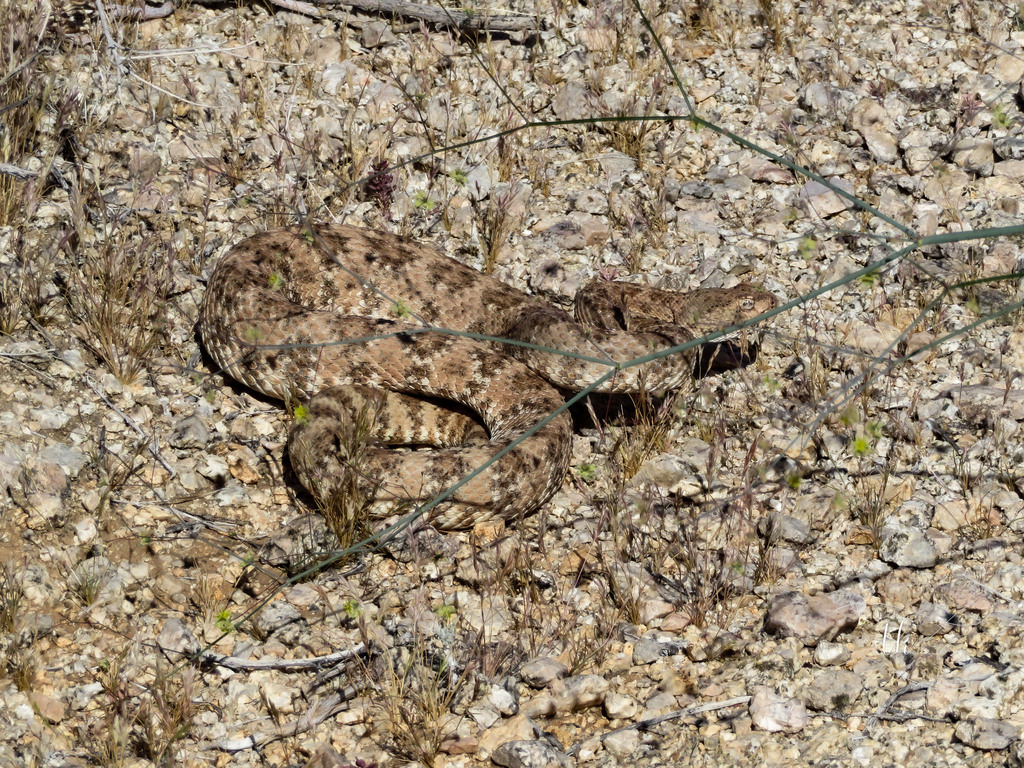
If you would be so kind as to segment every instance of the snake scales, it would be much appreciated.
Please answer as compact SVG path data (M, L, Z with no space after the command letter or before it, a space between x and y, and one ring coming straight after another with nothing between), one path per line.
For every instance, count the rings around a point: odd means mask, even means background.
M290 460L301 482L322 499L349 489L345 437L358 411L371 412L374 440L359 449L360 477L374 499L370 514L387 514L400 504L431 499L515 441L565 402L560 390L580 390L609 371L607 364L528 347L473 339L432 330L442 328L519 341L599 360L624 362L748 320L776 306L776 298L749 285L675 293L618 282L597 282L581 290L575 301L575 317L447 257L432 248L380 232L342 225L313 228L295 227L264 232L237 243L214 267L201 308L198 327L204 346L216 364L236 380L265 395L284 400L308 400L305 417L297 422L289 440ZM571 419L564 413L537 430L431 511L431 521L440 527L457 528L535 510L557 491L568 469L571 445ZM600 388L602 392L677 389L693 370L692 357L677 354L618 372ZM397 451L393 445L435 446L425 450Z

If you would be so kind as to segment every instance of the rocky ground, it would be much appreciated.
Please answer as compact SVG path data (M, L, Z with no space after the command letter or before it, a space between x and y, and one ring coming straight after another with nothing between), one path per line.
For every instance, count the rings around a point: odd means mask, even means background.
M336 10L321 19L269 7L186 5L166 20L110 22L111 49L99 20L3 0L2 160L28 173L0 176L0 608L0 766L263 765L830 765L975 766L1024 763L1024 586L1020 282L1024 169L1024 10L999 2L669 2L645 7L653 28L624 0L468 7L474 20L516 12L540 31L464 36L419 22ZM759 353L749 366L705 376L669 401L643 400L625 421L606 400L580 410L571 475L545 510L505 526L430 536L326 563L340 546L314 503L291 478L284 447L290 416L218 375L203 359L192 329L210 267L233 241L305 217L373 226L423 240L522 289L565 304L580 285L606 275L677 289L755 282L787 303L764 324ZM608 122L631 115L685 119Z

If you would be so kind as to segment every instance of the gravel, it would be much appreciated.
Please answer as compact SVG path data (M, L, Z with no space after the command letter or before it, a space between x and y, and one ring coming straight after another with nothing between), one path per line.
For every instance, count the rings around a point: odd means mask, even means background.
M18 319L0 347L0 765L395 765L413 761L449 766L687 765L808 764L943 766L1024 765L1024 597L1022 457L1024 342L1019 309L1020 233L971 239L972 231L1024 224L1024 25L1015 4L955 2L937 16L920 2L765 4L663 4L652 21L687 93L676 86L640 17L629 4L602 1L540 8L543 31L475 39L355 13L316 19L255 4L239 8L184 6L168 19L114 25L126 63L119 68L95 27L54 36L37 63L60 93L77 92L56 170L75 187L43 186L19 223L0 230L0 296ZM308 215L315 221L346 220L415 237L563 306L585 282L611 276L679 290L754 282L794 305L768 321L740 367L703 376L660 413L650 402L619 419L620 403L597 401L577 418L571 477L539 515L467 533L416 536L318 568L338 542L290 473L284 448L289 419L280 407L227 382L202 359L192 328L210 265L240 237ZM137 323L161 329L135 380L118 381L104 362L91 319L65 293L103 296L102 268L128 264ZM687 114L690 105L717 130L688 121L547 125L477 142L526 122ZM39 146L56 141L58 109L49 110ZM383 160L393 186L360 183ZM539 13L515 0L492 11ZM919 237L955 234L901 254ZM779 156L812 169L820 178L802 177ZM730 132L778 157L765 156L733 141ZM186 661L198 648L211 652L200 666ZM42 169L44 150L19 164Z

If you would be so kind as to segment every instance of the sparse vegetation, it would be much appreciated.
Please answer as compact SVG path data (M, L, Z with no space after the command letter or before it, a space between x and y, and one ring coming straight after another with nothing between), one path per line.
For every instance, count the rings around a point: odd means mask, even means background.
M338 431L333 436L334 459L332 463L344 477L331 480L331 492L317 494L320 510L337 540L339 550L345 550L371 534L365 512L375 497L379 484L367 469L367 451L372 449L375 425L379 413L380 403L358 397L352 402L359 403L351 421L337 424ZM310 425L310 417L303 406L302 414L296 413L296 422L302 426L309 426L311 431L321 429L319 424Z
M135 50L106 50L100 26L55 28L30 2L0 1L0 165L0 224L0 514L4 555L20 545L33 571L0 568L0 670L10 697L42 692L68 707L60 722L29 725L41 756L68 741L96 765L187 765L214 739L260 737L260 761L302 765L316 742L347 743L429 766L445 762L455 734L484 732L491 692L506 685L518 708L540 696L517 678L527 660L557 660L569 675L597 674L641 701L689 661L702 665L700 691L683 687L678 702L726 688L715 659L760 636L765 601L779 589L813 590L875 570L886 528L894 519L926 529L943 513L949 562L1000 595L1000 613L957 607L962 632L941 637L952 658L990 646L999 665L1013 638L990 631L991 617L1016 610L1015 561L972 544L1021 530L1018 411L1020 233L1019 210L1013 173L975 172L956 156L959 142L1011 135L1022 120L1013 65L1020 7L927 2L885 33L843 4L660 3L639 10L621 2L554 3L537 38L459 34L365 17L355 34L336 18L313 19L256 7L178 10L176 23L145 26ZM573 437L573 484L537 517L456 535L433 548L381 558L359 545L372 533L363 513L376 491L363 459L376 449L366 409L331 444L347 474L319 511L350 557L328 572L310 570L331 557L320 539L283 526L306 509L282 452L285 423L269 405L238 388L213 395L190 330L208 264L247 232L297 221L349 220L439 242L514 284L562 303L579 283L611 275L669 286L757 283L804 303L771 326L767 369L707 378L693 397L638 396L634 420L616 424L603 412ZM222 670L154 643L173 618L228 658L287 663L356 638L381 652L353 675L316 660L303 669ZM818 661L801 643L781 642L731 660L730 672L798 688ZM878 210L809 205L802 174L735 141L731 131L850 187ZM345 716L299 738L288 730L344 690L343 676L372 701L372 716L355 724ZM897 159L889 163L846 113L863 98L900 117ZM36 482L28 455L53 463L70 483L59 523L31 515ZM297 614L287 634L257 632L247 618L275 593ZM624 674L640 639L683 638L688 661L670 656ZM1005 391L991 419L965 424L963 402L947 388ZM565 710L553 731L567 749L600 735L599 720ZM638 488L637 472L656 456L691 461L662 487ZM914 589L929 576L886 564L878 599ZM52 591L58 630L26 631L24 619ZM174 423L194 415L210 433L179 445L168 438ZM406 298L390 295L378 314L416 323ZM911 475L924 502L908 512L902 496ZM927 66L916 69L915 52L942 35ZM575 200L589 186L606 202L583 209ZM922 656L915 676L950 672ZM310 407L293 401L293 425L309 423ZM787 739L829 737L816 723ZM809 526L806 538L785 538L785 524ZM172 467L158 483L152 450ZM875 604L857 631L874 632ZM101 364L126 387L94 374ZM858 637L860 660L875 647ZM482 167L488 184L469 188ZM221 744L218 763L236 760Z
M80 338L120 382L130 384L142 373L162 339L168 317L167 299L171 289L174 252L159 237L145 232L140 221L126 221L95 197L89 195L100 207L102 214L101 224L95 235L98 252L76 255L64 288L67 305L78 324L77 331ZM76 207L74 240L82 244L91 237L92 227L86 223L85 208L89 205L84 198Z
M17 628L24 595L24 590L17 580L12 564L3 562L0 566L0 632L5 633L13 632Z
M0 227L19 222L34 208L54 157L61 150L59 136L66 126L60 121L68 119L74 97L67 95L64 105L60 105L61 96L54 88L54 80L48 71L43 41L47 15L37 5L4 0L0 5L4 22L0 31L0 94L4 95L0 108L3 128L0 132ZM51 112L55 109L57 118L54 124Z
M492 192L488 199L487 207L480 218L479 231L484 253L483 271L488 274L492 274L499 261L500 254L508 248L510 235L519 227L524 209L522 193L517 193L515 186L510 185L505 190Z
M677 391L661 398L657 398L643 391L631 398L634 414L629 425L622 427L612 427L610 431L615 459L624 480L629 480L640 470L644 463L665 450L671 431L676 424L677 404L685 395Z
M425 637L416 635L410 646L391 654L381 654L378 659L380 669L368 676L375 681L371 695L381 734L389 751L398 757L427 766L434 765L444 741L453 736L460 717L453 714L452 709L466 680L465 673L456 669L446 649L437 647Z
M132 763L134 758L144 758L159 768L168 768L180 764L177 753L179 742L188 735L197 710L194 700L197 673L191 667L177 672L168 671L159 659L152 670L143 671L134 666L137 662L129 650L120 655L100 661L95 675L107 700L106 715L90 724L90 734L83 734L92 759L101 766L122 766Z

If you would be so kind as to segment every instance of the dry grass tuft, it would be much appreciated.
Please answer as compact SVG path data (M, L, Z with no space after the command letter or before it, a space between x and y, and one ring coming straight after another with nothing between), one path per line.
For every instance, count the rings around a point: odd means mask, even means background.
M447 653L428 648L428 640L417 634L410 647L383 654L379 657L380 668L371 696L375 715L373 719L382 728L386 748L392 755L433 767L445 740L452 736L460 718L451 712L467 676L457 674Z
M487 274L492 274L499 262L502 252L507 249L509 238L521 223L525 208L521 200L517 200L518 195L515 186L509 186L501 191L494 190L488 198L487 207L480 218L479 232L484 254L484 262L483 271Z
M179 764L178 744L189 734L197 709L194 699L196 691L196 671L192 668L168 672L159 659L148 683L140 681L140 671L128 662L130 653L126 651L113 659L102 659L96 676L108 701L104 717L89 724L87 733L82 734L82 742L90 745L90 759L101 766L121 766L136 763L140 757L158 768L170 768Z
M35 639L34 633L22 631L21 610L25 594L22 586L18 580L13 565L5 562L0 568L0 633L8 639L0 649L0 674L9 676L14 683L17 690L24 692L34 689L40 666L39 656L31 645Z
M47 173L54 154L54 146L47 146L45 126L48 112L57 96L53 90L54 86L37 59L42 55L41 46L46 17L42 9L12 0L0 0L0 79L0 115L3 127L0 131L0 164L9 165L28 171L32 176L28 181L8 172L0 172L0 226L14 223L23 217L29 201L34 199L41 178Z
M365 403L355 411L355 418L343 424L338 436L335 454L343 468L343 479L334 483L336 490L331 493L315 494L320 511L337 540L339 548L343 550L372 535L368 522L367 508L373 503L379 486L370 481L366 466L366 447L373 441L374 425L377 415L376 405ZM298 405L293 410L295 419L300 422L310 418L309 412L304 405Z
M610 427L609 431L613 441L612 450L616 465L621 472L623 480L628 480L635 476L645 462L662 452L668 444L671 431L676 424L677 404L680 395L679 391L662 398L658 398L644 391L629 397L636 412L632 423L628 428Z
M75 206L74 234L65 239L73 250L73 262L63 289L72 317L77 321L76 333L89 349L101 360L121 383L130 384L140 375L163 337L167 320L167 301L171 288L174 256L169 244L147 230L139 220L124 218L107 210L97 195L94 199L103 215L98 231L93 234L87 225L81 204ZM95 248L80 252L74 247L81 245L91 234L96 239Z

